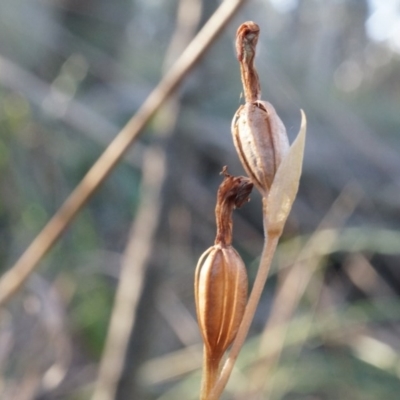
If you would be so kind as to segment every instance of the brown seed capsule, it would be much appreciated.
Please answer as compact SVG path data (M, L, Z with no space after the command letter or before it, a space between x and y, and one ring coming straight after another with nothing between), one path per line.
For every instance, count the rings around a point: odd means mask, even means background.
M208 356L218 362L234 339L243 316L246 304L248 284L245 266L241 258L232 246L225 246L217 244L207 250L200 258L196 268L195 279L195 297L197 317L200 329L206 348Z
M210 247L200 258L196 268L195 277L195 299L197 316L200 329L206 348L206 357L212 368L218 368L219 362L224 353L235 337L243 315L247 299L247 292L248 286L245 266L240 256L231 245L232 237L232 211L248 202L253 185L249 178L240 176L236 177L229 174L225 166L222 171L224 179L219 188L217 196L217 203L215 208L217 231L214 246Z
M289 142L284 125L271 104L264 101L258 100L251 103L248 102L244 105L240 107L234 116L231 129L235 146L243 166L246 172L252 180L254 184L261 193L266 196L270 188L279 165L289 149Z
M245 105L240 106L233 119L231 128L235 146L243 166L247 173L264 197L266 197L268 193L279 165L289 149L289 143L284 125L271 104L267 102L260 100L261 94L258 75L254 65L255 49L259 34L259 26L251 21L247 21L238 28L236 39L236 46L237 54L240 65L241 75L246 101Z

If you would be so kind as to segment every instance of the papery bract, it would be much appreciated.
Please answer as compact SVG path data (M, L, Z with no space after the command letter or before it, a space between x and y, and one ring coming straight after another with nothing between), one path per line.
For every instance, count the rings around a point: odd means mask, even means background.
M280 164L269 192L264 202L267 225L266 229L269 231L273 230L278 231L282 231L283 227L290 212L298 190L302 167L305 143L306 131L306 118L305 113L301 109L301 125L299 133L293 143L290 147L288 152Z

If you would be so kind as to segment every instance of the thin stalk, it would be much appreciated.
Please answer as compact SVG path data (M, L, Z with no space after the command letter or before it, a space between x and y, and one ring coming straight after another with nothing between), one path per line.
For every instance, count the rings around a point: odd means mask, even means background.
M211 391L215 385L218 377L220 358L216 359L211 357L205 346L203 351L204 357L204 361L202 382L201 389L200 400L209 400Z
M226 385L232 371L237 358L246 338L263 290L267 279L273 257L281 234L275 231L271 232L266 231L266 235L257 275L247 304L243 318L236 337L233 343L228 357L224 364L217 382L208 399L206 400L218 400ZM264 208L264 222L266 219L265 206Z

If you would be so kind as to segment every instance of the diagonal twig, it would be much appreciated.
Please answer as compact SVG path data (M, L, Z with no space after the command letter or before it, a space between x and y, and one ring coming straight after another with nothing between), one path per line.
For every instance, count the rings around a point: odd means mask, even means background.
M113 169L150 119L183 79L188 72L197 62L245 0L225 0L215 12L156 87L150 94L138 111L119 133L87 173L63 204L17 261L12 268L3 275L0 280L0 306L5 304L24 283L29 276L35 269L43 257L51 248L76 215Z
M100 364L92 400L113 400L117 396L119 384L125 368L129 369L130 381L135 380L135 368L129 368L129 362L126 358L130 337L135 328L139 312L139 302L144 293L146 274L153 248L163 202L160 196L167 176L167 155L165 149L154 146L146 149L144 158L142 187L139 205L128 240L124 255L106 340ZM201 0L180 0L177 15L176 28L166 55L164 64L169 63L182 52L194 35L201 16ZM162 126L156 131L164 137L171 135L175 127L180 105L177 96L171 96L163 105L159 112L168 114L170 118L165 118ZM191 18L187 18L187 6L191 11ZM135 388L131 393L129 388L122 390L127 390L134 398ZM123 393L118 394L123 397Z

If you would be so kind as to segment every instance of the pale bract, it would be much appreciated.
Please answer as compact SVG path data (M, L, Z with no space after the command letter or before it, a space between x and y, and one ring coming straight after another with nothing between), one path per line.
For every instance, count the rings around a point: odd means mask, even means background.
M266 208L267 226L268 231L274 230L281 231L290 212L298 190L302 167L306 133L306 118L305 113L301 109L301 125L299 133L280 164L276 173L269 192L264 203Z

